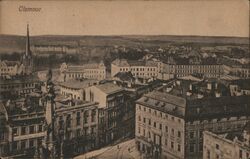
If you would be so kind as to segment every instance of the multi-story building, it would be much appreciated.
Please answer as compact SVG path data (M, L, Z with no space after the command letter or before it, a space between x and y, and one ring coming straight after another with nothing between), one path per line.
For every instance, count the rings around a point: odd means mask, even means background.
M97 102L99 103L98 107L99 115L99 136L100 142L99 140L100 145L104 145L112 142L121 137L123 135L120 133L123 127L125 127L125 125L121 125L122 121L121 120L123 115L125 115L126 114L122 114L125 107L124 107L126 100L125 102L124 96L125 96L123 88L111 82L106 83L93 86L86 88L86 101Z
M222 159L220 158L227 159L249 159L250 157L250 130L249 123L246 128L243 131L226 133L222 134L216 134L208 131L204 131L204 138L203 155L203 159Z
M222 65L214 63L196 63L191 61L186 63L179 62L173 61L163 62L160 60L153 60L135 61L131 61L123 59L117 59L111 63L111 76L113 77L119 72L131 72L134 77L147 78L156 78L166 80L171 79L175 77L180 77L187 76L193 74L199 74L205 76L203 77L213 78L220 77L223 73L223 69Z
M231 82L229 85L231 96L237 96L246 95L250 95L250 79L239 79L241 80L236 80Z
M88 102L80 100L72 99L65 99L56 101L55 116L56 114L55 123L55 133L58 136L62 135L61 139L64 139L64 147L63 149L65 157L74 155L86 152L94 149L98 147L98 103L94 102Z
M11 61L3 60L5 61L0 61L0 65L1 69L0 70L0 77L7 78L8 76L12 76L16 75L21 74L21 73L23 69L23 65L18 61Z
M148 79L153 77L156 78L158 74L158 67L156 62L152 61L134 61L123 59L115 59L111 64L111 77L114 77L117 73L122 72L131 72L134 77L144 78Z
M44 107L39 104L39 97L34 96L30 96L25 99L21 99L13 101L8 101L6 104L2 103L0 105L1 116L0 141L0 156L7 156L28 158L29 157L33 157L35 148L41 145L42 141L46 134L44 130L43 124L44 118L45 120Z
M66 81L70 79L79 79L86 78L91 79L102 80L106 78L106 68L103 62L98 63L79 65L69 65L65 63L62 64L60 68L60 72L61 74L60 76L62 81Z
M35 92L40 90L41 82L34 76L28 75L30 76L24 75L20 76L14 76L10 79L4 79L0 80L0 95L1 99L16 98L17 96L22 97L32 92Z
M177 64L165 63L161 63L160 66L158 78L163 79L169 79L175 77L180 77L187 76L191 74L200 74L208 78L215 78L220 77L223 73L223 66L219 64Z
M249 64L244 64L246 65L223 65L223 66L225 73L237 76L238 77L245 79L249 79L250 77L250 68Z
M81 80L71 80L64 82L63 82L59 84L60 88L60 94L64 96L64 97L68 97L72 96L73 99L85 100L85 89L90 86L98 84L98 81L93 79L85 79Z
M250 100L249 96L229 96L225 91L224 87L219 84L209 82L204 86L203 82L197 85L183 82L185 81L175 81L158 91L156 91L146 94L136 102L136 128L135 133L138 149L146 155L156 158L180 158L191 159L202 158L203 144L203 131L208 130L214 132L226 132L235 131L243 127L249 119L250 109Z

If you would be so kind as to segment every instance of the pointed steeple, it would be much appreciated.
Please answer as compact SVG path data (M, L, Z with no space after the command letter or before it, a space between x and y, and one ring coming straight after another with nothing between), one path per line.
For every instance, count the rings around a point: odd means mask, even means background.
M26 42L26 46L25 55L26 57L31 56L30 45L29 32L29 24L27 24L27 31Z

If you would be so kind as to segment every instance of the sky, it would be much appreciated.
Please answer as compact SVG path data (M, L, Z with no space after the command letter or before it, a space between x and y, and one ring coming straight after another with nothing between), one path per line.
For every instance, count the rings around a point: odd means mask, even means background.
M159 1L116 1L63 1L59 0L49 1L6 1L0 1L0 34L9 34L26 35L26 24L29 23L31 35L189 35L212 36L226 36L249 37L249 0L179 0L175 1L171 0ZM19 9L21 6L42 8L40 12L20 12Z

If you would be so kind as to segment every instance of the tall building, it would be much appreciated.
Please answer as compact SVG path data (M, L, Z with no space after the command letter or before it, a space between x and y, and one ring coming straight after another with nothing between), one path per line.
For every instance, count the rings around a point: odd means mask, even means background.
M62 151L63 149L62 155L67 158L68 157L87 152L91 150L95 149L99 146L98 143L99 142L98 135L98 103L94 102L90 102L74 99L65 99L56 101L56 105L55 112L56 116L55 121L55 133L57 137L57 141L63 144Z
M146 155L154 158L187 159L195 159L202 158L203 146L203 131L207 130L218 133L225 132L236 131L242 128L249 120L250 108L249 104L250 100L249 96L228 96L229 92L228 93L222 85L211 82L203 83L186 83L182 81L172 81L163 89L146 94L136 102L136 128L135 132L137 147L141 151Z
M120 124L122 123L122 119L123 113L125 102L125 96L123 88L115 84L111 83L105 83L86 88L86 92L85 97L86 95L86 101L94 102L98 102L99 121L99 125L98 129L99 133L99 137L100 141L99 140L100 145L105 145L113 142L118 139L123 135L119 132L121 132L124 125Z
M23 74L31 74L33 71L33 67L34 67L33 63L33 59L32 54L30 48L30 44L29 29L29 25L27 25L27 30L26 43L26 47L25 52L21 59L21 63L22 63L24 67Z

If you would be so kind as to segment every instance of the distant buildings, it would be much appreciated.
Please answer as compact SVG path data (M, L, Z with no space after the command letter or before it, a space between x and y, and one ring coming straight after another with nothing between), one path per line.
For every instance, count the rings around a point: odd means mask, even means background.
M233 66L227 65L223 65L224 69L226 73L232 75L245 79L249 79L250 77L250 68L249 64L245 65L231 65Z
M134 77L145 78L147 79L152 78L156 78L158 74L158 68L157 63L156 63L152 61L134 61L122 59L117 59L111 63L111 77L114 77L117 73L122 72L131 72Z
M196 74L201 75L208 78L213 78L220 77L223 73L223 69L222 65L214 63L204 64L197 63L195 60L190 60L187 64L181 62L177 63L175 62L177 61L167 62L162 62L161 60L157 60L131 61L123 59L117 59L111 63L111 76L114 77L117 73L122 72L131 72L134 77L147 79L154 78L165 80L171 79L175 77L180 77L187 76L192 74Z
M5 61L0 61L0 68L1 66L0 73L1 77L3 77L7 78L9 76L13 76L17 75L22 73L21 72L25 69L23 68L24 66L18 61L11 61L3 60Z
M203 131L207 130L218 133L235 131L243 127L249 119L250 110L249 108L250 98L247 96L228 96L228 91L221 85L212 82L192 84L186 81L171 81L165 88L160 91L154 91L145 95L136 102L136 128L135 133L138 149L148 156L156 158L184 158L189 159L202 158L203 146Z
M203 159L218 159L222 158L227 159L249 159L250 157L250 132L249 123L245 128L243 132L239 132L241 131L239 129L238 132L231 132L222 134L218 134L207 131L204 132L204 138L203 155Z
M35 76L31 75L22 75L24 76L18 75L20 76L12 76L11 79L4 79L0 80L0 99L3 100L12 98L23 97L28 94L32 92L35 92L40 91L41 83Z
M0 67L1 65L0 72L0 77L4 77L5 78L11 76L23 74L29 74L33 73L33 58L32 54L30 50L30 46L29 31L29 27L27 24L27 28L26 45L26 49L24 54L21 58L21 61L10 61L4 60L6 61L0 61Z
M103 62L98 63L100 64L95 63L95 64L74 65L69 65L65 63L62 64L60 68L61 78L62 81L67 81L71 79L79 79L86 78L91 79L102 80L106 78L106 68Z

